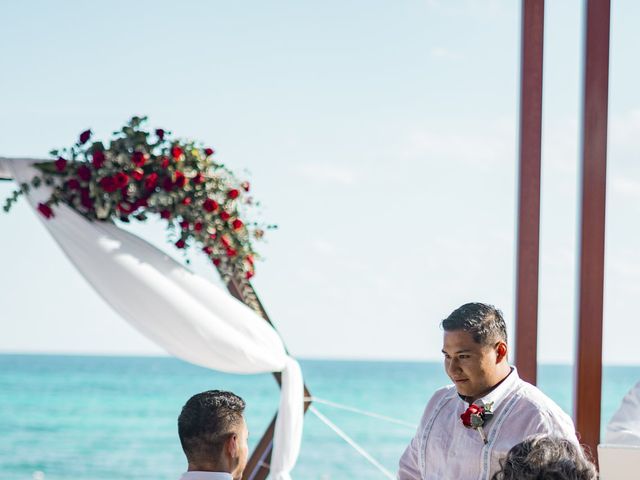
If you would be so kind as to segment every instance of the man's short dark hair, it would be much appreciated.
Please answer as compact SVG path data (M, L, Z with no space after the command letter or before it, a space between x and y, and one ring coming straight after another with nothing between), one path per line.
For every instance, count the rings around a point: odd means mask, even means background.
M452 312L447 318L442 321L442 328L446 331L462 330L471 334L475 342L484 345L489 345L499 340L507 342L507 334L506 325L501 311L491 305L480 303L467 303Z
M226 441L230 434L234 433L234 428L242 422L243 414L246 405L243 399L231 392L216 390L211 390L194 395L184 405L178 419L178 430L181 444L188 460L196 460L204 458L218 458Z

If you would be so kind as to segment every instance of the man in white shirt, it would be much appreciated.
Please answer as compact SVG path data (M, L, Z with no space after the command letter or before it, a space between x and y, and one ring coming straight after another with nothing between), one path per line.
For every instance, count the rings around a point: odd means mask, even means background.
M631 445L640 446L640 382L638 382L625 396L619 408L615 413L607 426L605 440L606 444Z
M248 459L248 431L244 415L245 403L243 399L230 392L214 390L193 395L185 404L178 419L178 428L181 444L188 461L188 471L182 475L181 480L240 480Z
M533 434L551 434L568 439L580 448L572 420L554 402L535 387L520 379L516 369L508 364L507 356L508 352L506 326L501 312L493 306L479 303L468 303L453 312L442 323L444 333L443 350L445 371L455 384L439 389L429 400L416 433L400 459L397 479L402 480L487 480L500 468L500 462L511 448Z

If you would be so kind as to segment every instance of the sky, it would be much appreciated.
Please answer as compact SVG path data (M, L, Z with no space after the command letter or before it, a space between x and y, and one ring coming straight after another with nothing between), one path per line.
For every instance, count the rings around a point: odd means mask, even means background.
M258 264L254 286L292 354L307 358L439 360L442 337L438 322L464 302L483 301L502 308L513 336L520 27L520 1L377 1L271 2L169 1L49 2L0 2L0 156L46 158L50 149L72 145L80 131L90 128L104 140L133 115L149 115L150 124L215 147L219 159L251 181L253 192L263 205L260 218L279 225L258 248L265 260ZM576 305L583 2L547 2L545 32L539 334L540 362L573 362ZM116 315L72 267L24 201L9 214L0 213L0 352L37 352L156 355L163 352ZM640 364L640 326L633 305L640 292L640 162L640 95L637 90L639 37L633 20L640 14L640 4L629 0L612 3L605 298L604 361L610 364ZM171 255L177 255L157 221L129 228ZM217 273L194 254L193 269L214 281ZM5 199L14 185L0 181L0 198Z

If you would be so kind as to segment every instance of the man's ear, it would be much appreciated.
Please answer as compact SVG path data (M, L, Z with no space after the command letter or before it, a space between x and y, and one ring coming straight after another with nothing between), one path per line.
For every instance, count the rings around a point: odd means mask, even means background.
M496 352L497 356L496 359L496 363L500 363L503 359L506 359L508 351L506 343L502 341L501 341L496 344Z
M229 435L229 436L226 442L226 449L228 454L233 458L238 457L239 445L239 441L238 436L235 432Z

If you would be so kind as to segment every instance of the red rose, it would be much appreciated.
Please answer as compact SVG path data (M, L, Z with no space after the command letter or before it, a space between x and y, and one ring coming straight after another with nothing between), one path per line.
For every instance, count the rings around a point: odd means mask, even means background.
M194 229L197 233L198 232L202 231L203 225L201 222L196 222L194 225Z
M211 235L210 233L210 237L213 241L214 240L217 238L217 234L216 233L212 233Z
M131 172L131 176L137 181L141 181L144 176L144 172L143 170L138 168L139 169L136 169Z
M233 226L234 230L239 230L244 226L243 222L239 219L235 219L232 223L232 228Z
M37 207L39 211L44 217L48 219L55 216L52 210L48 205L41 203L39 203Z
M223 210L220 214L220 218L224 221L228 221L231 216L228 212L224 211Z
M221 260L218 258L214 258L212 261L215 266L219 266L221 264Z
M185 230L189 229L189 225L190 225L188 221L186 220L182 220L179 224L182 229Z
M79 138L79 142L80 144L84 144L88 141L92 134L91 130L90 129L81 133Z
M110 193L115 192L118 188L118 187L113 177L109 176L108 176L99 180L99 182L98 182L100 186L105 192Z
M164 156L160 158L161 162L161 168L165 169L168 168L169 162L169 158Z
M246 279L250 279L254 276L254 272L251 271L247 271L245 275Z
M191 182L195 185L197 185L203 183L204 179L204 177L201 173L197 173L191 180Z
M88 181L91 179L92 173L91 175L91 170L85 165L80 165L77 170L77 174L80 179L84 181Z
M166 132L162 129L156 129L155 132L156 136L161 140L163 140L165 133Z
M239 196L239 192L237 189L233 189L229 191L228 194L227 194L230 199L235 199Z
M144 185L146 189L150 190L155 189L156 186L158 181L158 174L154 172L150 174L149 174L145 180Z
M123 188L128 185L129 181L129 176L123 172L119 172L114 175L114 180L117 186L117 188Z
M172 190L174 186L174 184L171 178L169 177L165 177L163 180L162 184L162 188L166 191L168 192Z
M247 193L250 189L250 183L247 181L245 181L241 183L241 186Z
M193 200L189 197L186 197L180 202L184 205L190 205L192 201Z
M203 209L208 212L212 212L217 210L219 205L218 204L215 200L208 198L203 202Z
M160 212L160 214L161 218L165 219L169 219L171 216L171 212L168 210L165 209Z
M475 404L471 404L467 410L462 414L460 416L464 426L471 428L473 427L471 417L473 415L481 415L483 411L483 408Z
M80 188L80 184L78 180L74 178L72 178L67 181L67 188L71 189L72 190L76 190Z
M208 246L206 246L202 248L203 252L209 255L213 252L212 247Z
M103 165L105 160L105 156L103 152L101 151L96 151L92 153L92 162L93 166L97 169L101 168Z
M220 242L226 247L229 248L231 244L230 243L229 239L225 236L224 235L220 238Z
M134 202L134 210L141 207L146 207L148 206L148 202L147 199L143 198L139 199Z
M82 206L88 210L92 210L94 206L94 203L90 196L89 191L88 189L83 189L81 192L81 202Z
M181 249L185 248L185 244L186 245L184 240L180 239L175 244L176 247L180 249Z
M252 255L248 255L245 259L250 265L253 265L254 263L254 259Z
M55 161L55 165L57 172L62 172L66 170L67 164L67 160L61 157L60 157Z
M145 154L142 152L134 152L131 159L132 161L136 166L141 167L145 164L146 160Z
M206 156L210 156L213 155L214 151L212 148L206 148L205 147L204 152Z
M179 188L183 188L186 184L187 180L183 173L179 171L175 171L175 179L174 184Z
M226 252L227 254L227 256L232 257L236 255L237 253L237 251L235 249L231 248L227 248Z
M176 160L178 160L183 154L183 150L182 148L178 146L174 146L171 150L171 156Z

